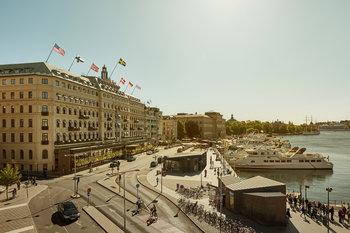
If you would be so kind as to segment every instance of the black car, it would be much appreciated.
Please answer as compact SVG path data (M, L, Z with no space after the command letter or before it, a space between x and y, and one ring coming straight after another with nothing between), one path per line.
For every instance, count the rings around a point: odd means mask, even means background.
M79 218L80 217L80 213L74 203L70 201L66 201L58 204L58 211L64 219L65 220L74 220Z

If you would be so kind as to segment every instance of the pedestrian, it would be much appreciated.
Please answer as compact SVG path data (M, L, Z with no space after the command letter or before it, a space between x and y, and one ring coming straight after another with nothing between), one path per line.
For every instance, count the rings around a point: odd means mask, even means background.
M332 206L329 211L331 216L331 221L334 221L334 207Z
M348 220L348 224L350 224L350 207L348 207L347 214Z
M159 177L156 177L156 186L158 186L159 181Z
M286 215L288 218L291 218L290 210L291 209L287 208Z
M17 189L20 190L20 186L21 184L19 180L17 182Z
M302 205L301 212L300 216L304 215L305 218L306 216L306 212L305 205Z
M339 209L338 213L339 223L343 224L342 223L343 215L342 209Z
M36 186L37 186L36 180L36 176L34 176L33 181L33 185Z
M17 189L15 187L12 192L13 198L15 198L17 193Z

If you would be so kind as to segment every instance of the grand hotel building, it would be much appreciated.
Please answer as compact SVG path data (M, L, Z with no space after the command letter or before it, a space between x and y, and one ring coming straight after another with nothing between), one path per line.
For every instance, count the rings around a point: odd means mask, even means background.
M36 172L48 171L62 174L72 172L75 157L79 168L106 159L106 154L125 154L126 148L134 148L158 141L160 137L160 121L162 113L158 108L146 106L138 99L119 91L119 86L109 79L106 67L102 67L101 78L90 76L81 76L42 62L35 63L0 65L0 169L7 164L11 164L23 171Z

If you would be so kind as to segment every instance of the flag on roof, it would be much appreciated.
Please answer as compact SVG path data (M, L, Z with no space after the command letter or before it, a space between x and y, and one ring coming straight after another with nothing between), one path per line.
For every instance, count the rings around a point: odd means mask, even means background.
M84 61L78 54L75 58L77 62L77 63L81 63L79 62L84 63Z
M126 62L121 58L120 58L118 63L124 66L126 66Z
M132 87L134 86L129 80L128 84L131 88Z
M65 54L65 53L64 49L60 47L55 43L53 49L55 51L61 55L64 56Z
M141 87L138 85L136 85L136 88L140 90L141 90Z
M122 83L124 85L126 82L127 81L123 78L121 78L119 83Z
M90 67L93 71L98 72L99 71L99 67L93 63L92 63L91 67Z

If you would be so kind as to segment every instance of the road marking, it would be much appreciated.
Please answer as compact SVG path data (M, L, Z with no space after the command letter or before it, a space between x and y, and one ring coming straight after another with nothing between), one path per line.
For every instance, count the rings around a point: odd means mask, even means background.
M7 233L18 233L27 231L32 230L34 230L34 226L29 226L25 227L14 230L6 232Z
M0 211L3 210L9 209L16 208L24 206L28 205L26 204L28 203L24 203L16 205L6 207L0 208Z
M67 233L69 233L66 227L64 225L63 227Z

